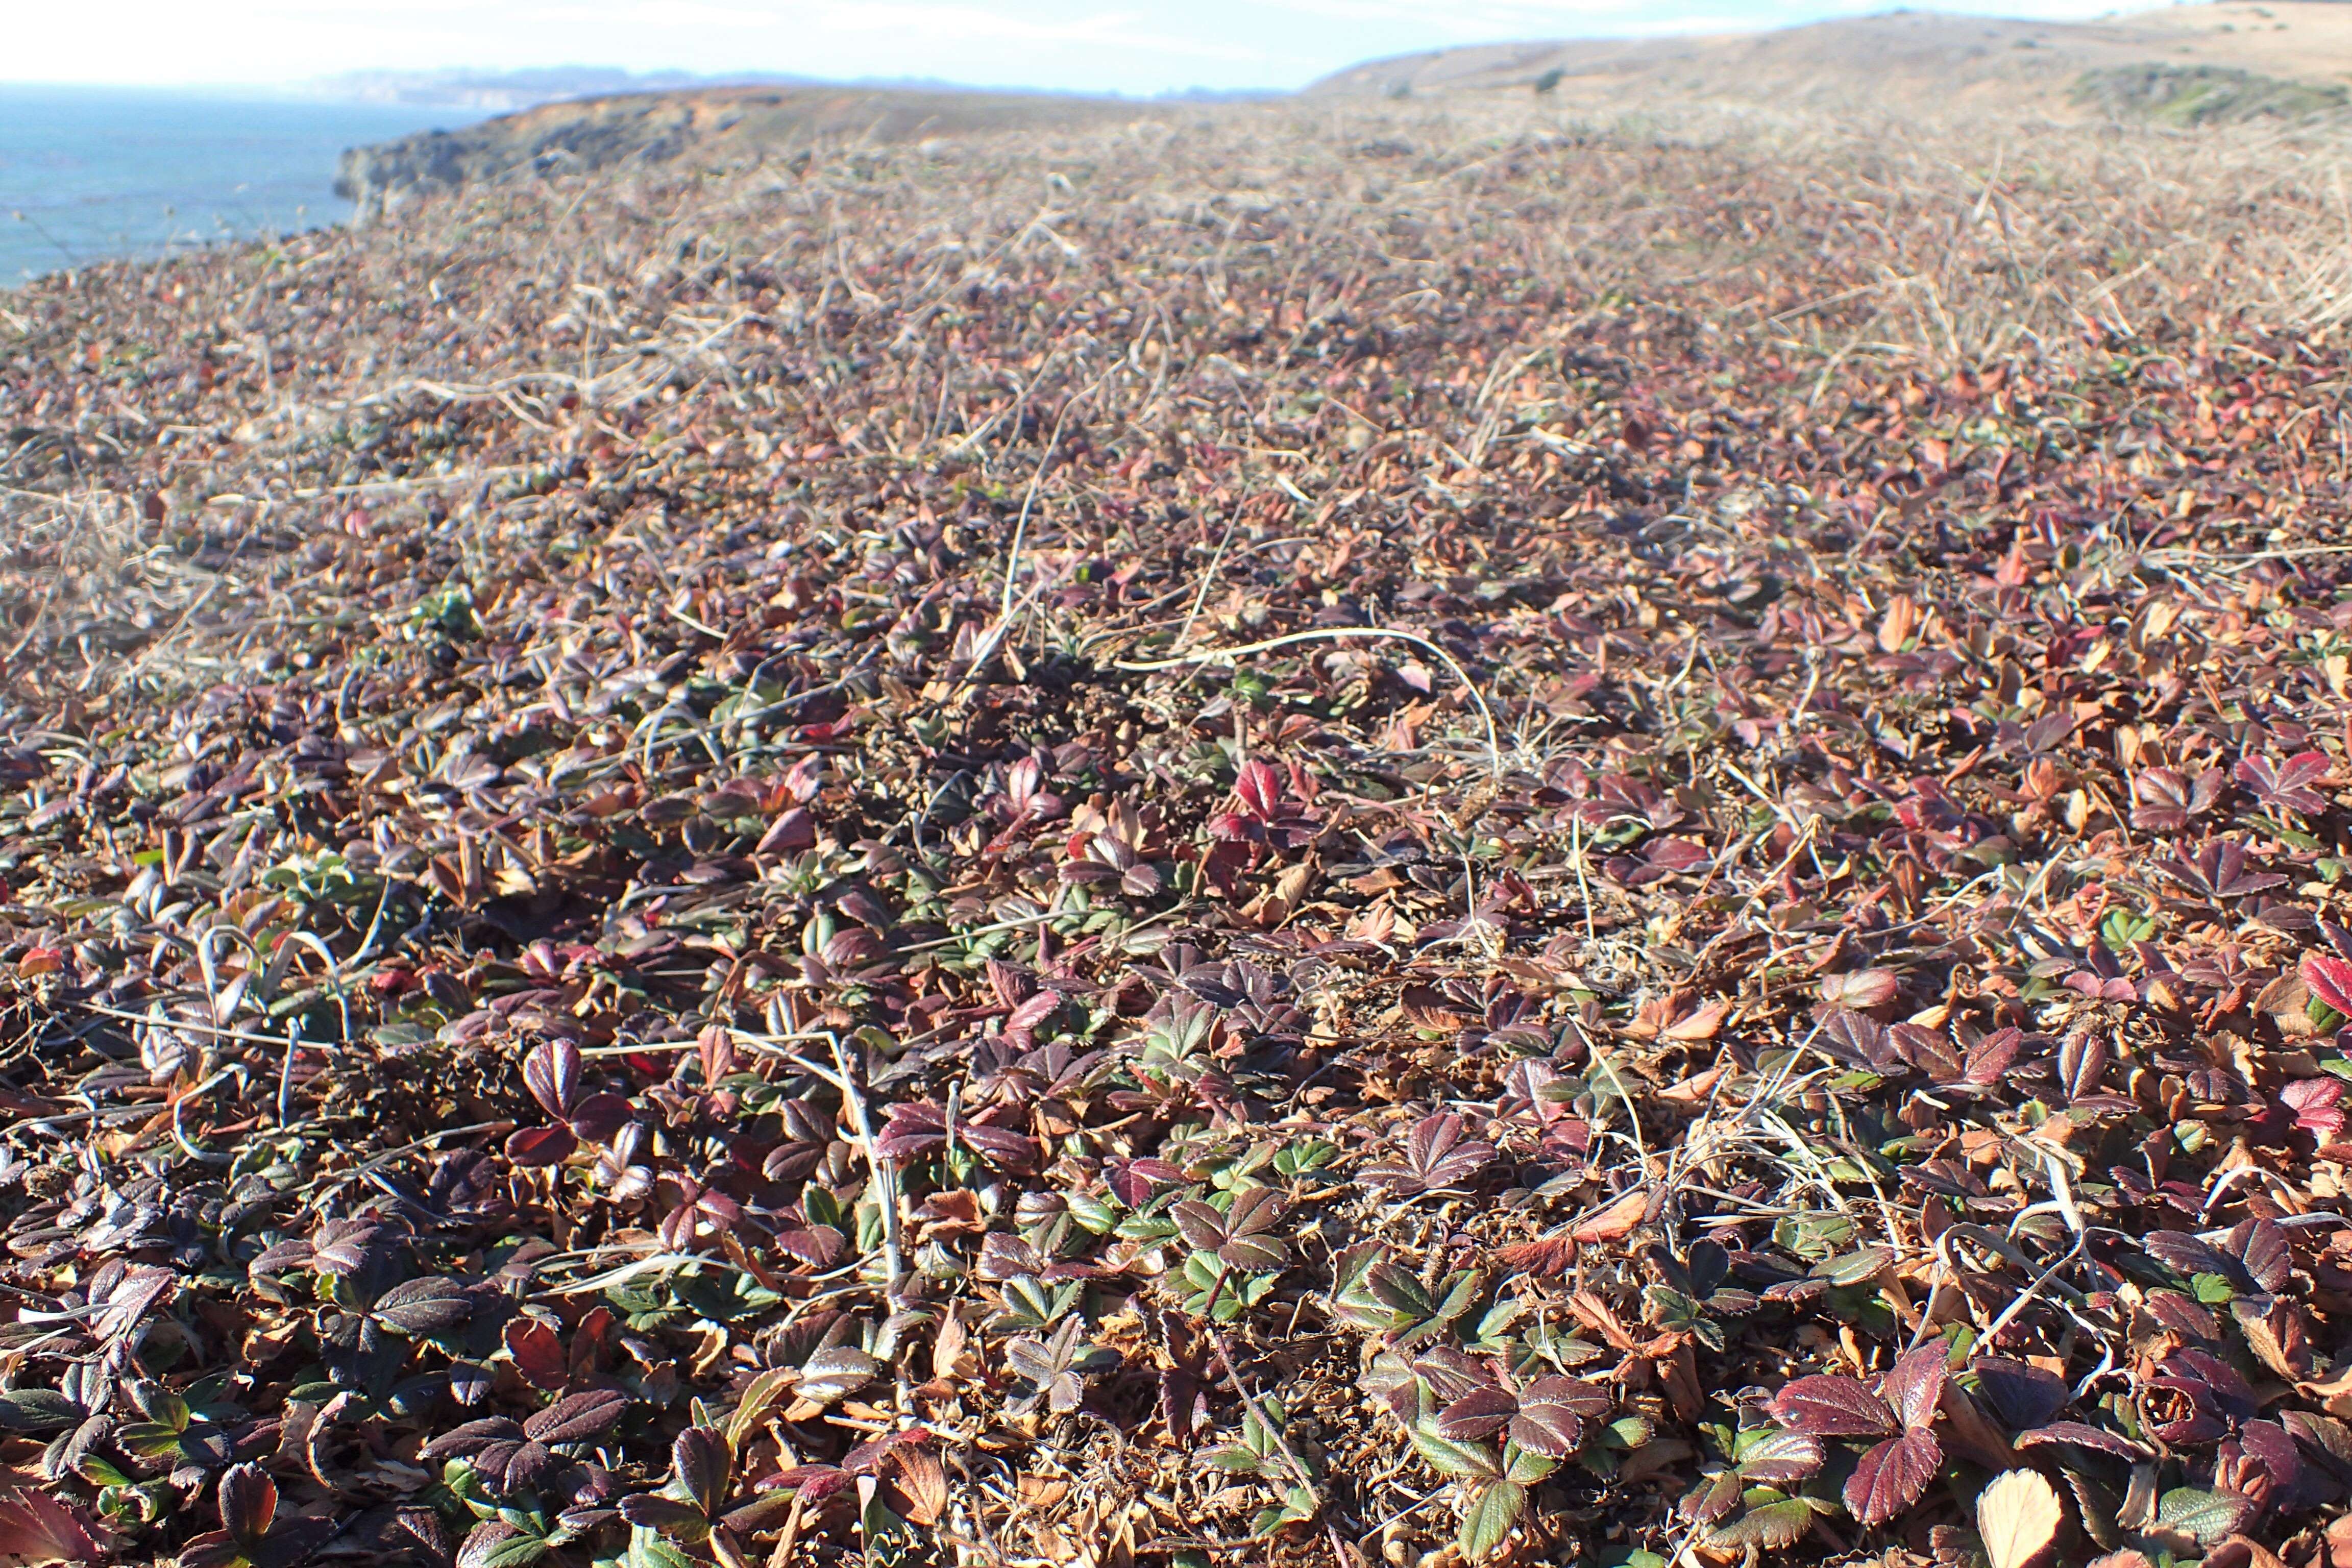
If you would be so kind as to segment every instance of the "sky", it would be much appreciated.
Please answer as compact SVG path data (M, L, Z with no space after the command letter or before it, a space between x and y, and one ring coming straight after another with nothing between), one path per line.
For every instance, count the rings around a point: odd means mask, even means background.
M770 72L842 79L914 78L986 85L1145 95L1186 89L1286 89L1362 59L1469 43L1559 37L1748 30L1889 8L1885 0L0 0L8 35L0 79L160 85L282 85L356 69L512 68L569 65L727 73ZM1933 9L2082 19L2118 9L2119 0L1942 0Z

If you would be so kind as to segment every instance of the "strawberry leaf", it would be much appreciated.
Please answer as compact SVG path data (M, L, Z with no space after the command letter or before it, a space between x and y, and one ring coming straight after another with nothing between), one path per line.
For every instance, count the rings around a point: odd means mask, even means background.
M1885 1400L1856 1378L1835 1374L1808 1376L1794 1380L1780 1389L1766 1408L1773 1420L1788 1431L1811 1436L1885 1436L1901 1430L1901 1424Z
M1947 1351L1941 1341L1933 1341L1901 1355L1885 1376L1881 1386L1881 1397L1907 1429L1924 1429L1933 1421L1949 1372Z
M1932 1430L1916 1426L1899 1436L1874 1446L1864 1454L1842 1494L1848 1509L1857 1521L1868 1527L1882 1524L1908 1508L1920 1495L1933 1477L1941 1459L1941 1448Z

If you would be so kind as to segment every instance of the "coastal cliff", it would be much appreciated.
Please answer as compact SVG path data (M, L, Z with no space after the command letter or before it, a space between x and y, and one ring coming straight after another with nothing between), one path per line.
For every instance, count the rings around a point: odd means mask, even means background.
M2304 0L2231 1L2074 23L1899 12L1752 34L1476 45L1362 63L1308 85L1301 97L1324 103L1413 99L1551 118L1698 103L1914 121L1958 112L2020 124L2110 121L2181 126L2256 118L2284 121L2343 113L2352 68L2352 5ZM425 132L345 153L337 191L355 202L361 224L396 211L416 195L476 183L688 160L707 169L793 157L835 146L1162 119L1192 103L897 86L845 87L772 82L620 92L540 104L454 132Z
M595 171L635 163L663 164L688 155L707 166L787 158L822 144L864 142L886 143L991 131L1083 126L1151 117L1151 108L1117 100L941 89L747 87L624 94L541 105L453 132L430 131L343 153L336 192L357 205L356 222L377 221L421 194L506 178Z

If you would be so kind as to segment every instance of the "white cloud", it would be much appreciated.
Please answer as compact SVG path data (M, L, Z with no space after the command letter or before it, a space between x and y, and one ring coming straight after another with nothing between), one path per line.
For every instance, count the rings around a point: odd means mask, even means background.
M920 34L932 40L977 41L1085 45L1105 49L1171 53L1200 58L1254 60L1265 58L1265 51L1236 42L1135 27L1143 16L1136 12L1100 13L1064 22L1040 21L1033 15L974 5L929 4L831 4L808 19L817 28L850 34Z

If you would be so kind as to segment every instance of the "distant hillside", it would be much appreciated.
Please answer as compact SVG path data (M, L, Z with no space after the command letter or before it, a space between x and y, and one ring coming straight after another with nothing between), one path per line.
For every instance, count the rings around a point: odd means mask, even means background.
M2294 118L2341 110L2352 75L2352 4L2288 1L2181 6L2076 25L1901 11L1764 33L1644 39L1539 41L1454 48L1364 63L1311 84L1306 99L1414 99L1601 110L1661 103L1762 103L1796 110L2141 120L2183 127L2258 116ZM792 155L824 141L903 142L1011 129L1084 125L1169 114L1181 100L1136 100L964 89L928 84L701 84L576 98L557 89L599 92L611 79L642 90L662 80L614 72L551 71L505 76L351 79L382 91L467 91L564 96L453 132L429 132L346 153L339 189L358 202L362 221L397 208L414 195L475 182L688 160L710 165Z
M419 193L498 178L593 171L635 163L663 163L688 157L711 164L791 154L819 142L857 140L893 142L1020 127L1079 126L1149 116L1150 108L1129 100L940 89L814 87L707 87L688 91L634 93L541 105L457 131L425 132L345 153L337 191L358 203L362 222L379 216Z
M2190 121L2213 115L2174 111L2184 100L2240 113L2299 113L2335 106L2352 70L2352 5L2302 2L2182 6L2074 24L1897 12L1763 33L1646 39L1541 41L1446 49L1369 62L1327 77L1306 90L1315 96L1402 96L1528 93L1576 104L1666 95L1831 110L1869 108L1911 112L1960 108L2078 118L2103 113L2147 114ZM2315 91L2280 91L2272 83L2296 84Z

